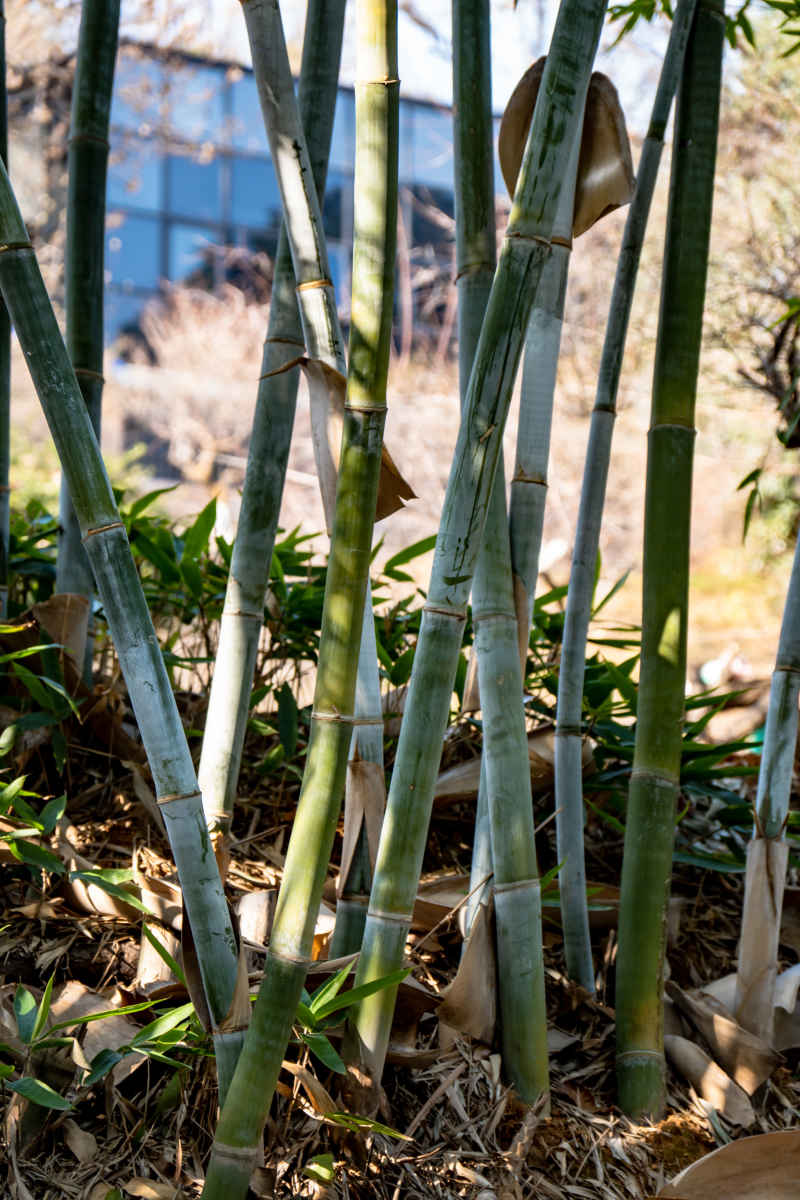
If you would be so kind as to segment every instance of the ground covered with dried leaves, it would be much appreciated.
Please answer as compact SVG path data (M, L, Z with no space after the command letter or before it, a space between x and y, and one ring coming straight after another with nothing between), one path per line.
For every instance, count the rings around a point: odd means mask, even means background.
M599 989L592 999L564 977L557 905L545 905L545 931L552 1087L550 1111L524 1109L506 1084L497 1047L461 1036L437 1018L437 999L456 973L461 951L457 912L450 912L469 866L472 803L450 798L436 804L425 868L428 889L409 941L409 954L425 999L400 1004L380 1121L404 1136L347 1128L339 1077L310 1060L305 1046L293 1046L286 1057L298 1065L284 1072L265 1135L265 1165L253 1179L253 1195L361 1198L462 1197L481 1199L653 1197L679 1170L724 1142L747 1134L792 1128L800 1118L798 1051L789 1049L752 1099L753 1117L746 1129L730 1123L670 1070L667 1117L657 1124L633 1125L615 1107L613 998L616 933L615 887L619 880L622 839L610 823L593 816L587 829L589 877L604 887L608 905L595 914L594 943ZM25 1067L73 1103L67 1111L46 1110L6 1091L3 1158L8 1194L19 1200L199 1197L216 1116L215 1073L203 1039L177 1038L165 1062L153 1054L129 1053L97 1085L79 1088L81 1059L130 1041L153 1014L146 1011L83 1025L78 1049L40 1054ZM22 983L39 1002L49 977L54 979L51 1018L137 1002L155 985L142 963L141 915L100 892L72 887L50 874L38 882L4 851L3 925L0 934L0 1041L14 1051L16 990ZM48 843L76 861L106 868L134 867L144 895L162 898L151 928L170 943L172 867L154 810L145 766L104 750L90 728L74 726L67 761L69 814ZM742 894L741 875L678 865L674 879L668 954L672 981L689 990L727 973L734 967ZM247 772L240 791L229 885L232 900L277 887L297 793L297 777L290 771L266 776ZM555 863L552 798L545 783L535 789L539 856L544 868ZM43 795L52 790L52 749L30 737L21 768ZM450 768L478 753L473 726L449 741L443 765ZM797 918L790 912L782 940L786 966L798 960ZM180 983L160 972L162 1007L186 1003ZM251 981L257 986L262 960L255 942L250 951ZM183 698L187 724L197 723L197 699ZM127 716L122 693L115 700L117 721ZM318 947L325 954L324 921Z

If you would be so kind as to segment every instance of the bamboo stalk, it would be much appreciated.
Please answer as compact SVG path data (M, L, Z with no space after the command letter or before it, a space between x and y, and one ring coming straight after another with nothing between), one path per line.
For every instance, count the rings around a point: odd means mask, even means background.
M800 538L796 545L771 688L758 782L754 832L749 846L738 960L735 1013L740 1024L772 1045L774 1019L774 985L776 976L782 904L788 854L785 830L790 801L798 732L798 699L800 695Z
M676 800L679 789L685 687L690 515L695 405L713 195L725 15L720 0L699 0L688 44L677 108L649 439L645 515L642 645L635 752L629 795L622 878L616 999L618 1083L621 1107L629 1114L659 1114L664 1096L663 1022L662 1000L666 913L672 862Z
M295 279L286 227L282 224L276 258L268 327L264 347L244 488L220 628L220 640L211 688L199 772L206 816L215 844L223 848L229 836L241 764L255 664L263 619L264 603L295 414L298 370L279 370L304 352L305 346L295 290ZM345 0L309 0L298 99L299 118L307 137L308 156L318 199L324 194L341 55Z
M72 100L68 158L69 171L65 276L66 344L98 442L100 438L103 379L103 317L106 178L109 147L109 119L119 27L120 0L83 0ZM81 594L90 601L90 618L84 666L84 676L91 680L94 623L91 617L92 573L66 480L62 474L60 502L60 533L56 570L56 591Z
M500 258L481 331L443 509L428 597L424 613L390 791L357 976L358 983L382 977L401 963L422 861L436 776L458 659L469 591L481 542L512 389L535 292L550 250L550 238L561 185L577 130L605 9L602 0L564 0L559 11L542 86L544 102L537 107ZM375 1081L381 1076L397 989L384 989L358 1005L351 1037L363 1068Z
M541 934L541 906L535 848L529 762L512 583L504 472L499 460L473 585L473 611L483 723L480 808L488 809L493 861L503 1056L506 1069L522 1099L532 1102L548 1088L545 997ZM459 377L463 405L494 273L495 237L492 149L489 0L477 5L456 0L453 6L455 174L457 271L459 291ZM485 868L485 849L478 840L475 869Z
M203 1195L208 1200L237 1200L245 1195L311 953L314 926L339 812L352 728L357 669L356 649L361 630L380 468L391 329L396 228L398 131L397 16L395 0L360 0L357 9L358 57L355 225L350 364L331 553L329 562L311 733L302 788L287 854L264 976L245 1046L219 1123ZM256 47L268 32L274 45L281 33L277 9L250 2L244 8L257 65ZM253 38L255 20L270 22Z
M306 185L308 166L301 125L294 101L293 85L277 3L265 3L261 0L247 0L243 6L266 130L281 192L298 289L298 301L308 356L343 376L346 372L344 349L329 268L319 202ZM360 704L353 713L352 760L383 765L382 727L377 656L373 641L362 646L358 669L360 684L357 692L369 711L362 711ZM363 622L373 621L371 595L367 585L361 622L352 634L359 647ZM323 484L323 501L329 531L333 521L333 500ZM355 773L352 769L347 776L348 793L355 787ZM357 860L363 868L367 862L362 853ZM350 883L344 880L345 891L349 893Z
M485 0L471 6L463 0L453 0L453 131L454 135L456 275L460 401L463 409L470 374L496 266L496 237L494 203L493 139L491 93L491 58L486 49L490 34L490 9ZM479 906L488 902L491 890L488 884L480 886L493 872L486 770L482 760L475 826L469 898L466 909L466 933L470 930ZM504 480L494 486L504 491ZM503 467L498 463L498 479Z
M9 580L10 506L10 323L8 312L4 302L0 299L0 620L7 615ZM8 133L5 41L5 30L6 24L4 0L0 0L0 159L6 168L8 163Z
M583 841L583 809L581 721L586 647L616 407L617 391L640 257L663 146L664 133L681 69L696 0L680 0L674 17L649 124L638 167L636 188L625 226L614 283L592 415L569 584L559 676L555 748L555 799L558 859L563 864L559 876L565 958L568 975L589 991L594 992L594 974L589 933Z
M154 779L160 807L180 878L212 1022L222 1094L238 1054L248 1005L246 986L237 994L237 946L219 876L207 833L193 764L161 654L92 425L5 170L0 167L0 286L55 442Z

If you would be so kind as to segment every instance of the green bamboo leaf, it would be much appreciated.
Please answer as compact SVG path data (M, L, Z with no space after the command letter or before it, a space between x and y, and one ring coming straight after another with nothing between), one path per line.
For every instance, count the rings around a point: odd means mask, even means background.
M340 1056L324 1034L310 1032L301 1034L301 1040L318 1060L327 1068L339 1074L346 1075L346 1067Z
M345 1112L334 1112L326 1114L325 1120L356 1132L366 1130L399 1140L410 1141L414 1139L386 1125L368 1118Z
M11 803L20 793L27 777L21 775L0 789L0 807L4 812L11 804Z
M126 1015L142 1011L151 1008L157 1001L151 999L131 1005L112 1008L98 1013L94 1013L75 1018L75 1017L55 1024L50 1027L49 1034L62 1029L77 1027L114 1016Z
M90 1087L104 1078L113 1068L119 1062L125 1057L123 1052L107 1048L100 1051L91 1061L91 1069L82 1081L82 1086L86 1088Z
M329 1153L314 1156L303 1168L304 1175L324 1185L329 1185L333 1183L335 1178L334 1162L333 1155Z
M63 795L48 802L42 810L39 817L44 834L48 835L52 833L56 825L63 815L66 808L66 792Z
M14 651L0 656L0 664L10 662L35 655L44 651L61 648L58 643L46 643Z
M141 1048L144 1043L155 1041L165 1033L169 1032L181 1023L188 1020L194 1012L194 1006L189 1003L178 1007L159 1017L142 1029L132 1040L130 1044L132 1048Z
M37 1019L37 1008L35 1000L30 991L21 984L16 989L13 1004L18 1033L21 1039L26 1044L30 1044Z
M319 1007L315 1012L316 1020L321 1020L335 1012L351 1006L358 1003L366 997L384 989L397 986L412 972L410 967L398 969L383 976L347 990Z
M72 1104L53 1090L50 1086L43 1082L30 1077L24 1077L13 1082L6 1081L6 1086L11 1090L21 1095L30 1101L42 1107L62 1111L72 1110Z
M17 835L16 839L10 837L6 844L11 852L17 860L29 866L51 873L60 875L65 873L66 869L61 859L56 855L38 844ZM39 831L27 831L37 835Z
M308 1001L311 1012L316 1016L322 1006L339 994L342 987L353 969L354 962L349 962L344 966L314 992Z
M216 498L213 498L200 513L187 531L183 534L183 548L181 558L182 563L199 559L202 554L208 550L208 542L216 520Z
M154 490L141 497L132 504L127 510L123 510L122 515L129 528L139 516L159 497L175 490L179 486L176 484Z
M39 1038L49 1014L54 980L54 972L50 977L46 985L42 1000L38 1008L29 1041L34 1042Z

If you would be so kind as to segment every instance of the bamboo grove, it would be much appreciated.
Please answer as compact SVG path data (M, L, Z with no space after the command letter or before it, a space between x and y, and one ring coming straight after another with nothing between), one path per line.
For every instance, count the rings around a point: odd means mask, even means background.
M515 90L501 124L499 155L513 205L496 252L489 1L453 0L455 228L461 416L388 795L384 791L380 689L369 583L374 524L411 496L383 442L395 288L399 128L396 0L358 0L353 280L348 348L341 330L321 216L341 54L345 0L310 0L297 98L277 0L242 0L264 124L284 206L246 476L212 680L198 779L100 451L105 173L119 5L83 0L70 133L65 345L4 166L0 176L0 609L5 595L9 488L8 316L14 325L61 460L63 472L59 590L100 599L136 716L177 868L202 983L192 998L207 1014L216 1054L222 1108L203 1193L207 1199L245 1197L311 959L314 929L345 791L345 842L334 945L336 954L359 953L342 1053L359 1082L357 1102L374 1113L387 1052L470 599L476 633L471 706L482 715L483 743L468 924L487 923L497 943L500 1042L505 1076L525 1103L547 1105L548 1069L541 887L535 846L524 681L536 589L564 300L573 241L610 210L628 204L591 423L561 651L555 743L555 803L566 970L589 994L595 989L583 849L582 712L587 639L617 395L637 272L672 101L677 95L647 462L641 658L635 748L626 822L615 999L620 1104L628 1114L657 1116L664 1106L664 957L684 714L694 418L712 211L725 17L721 0L678 0L636 175L616 90L593 66L606 14L605 0L562 0L549 49ZM307 760L259 993L251 1012L244 959L226 902L225 874L268 577L288 461L299 379L305 376L316 430L317 465L331 541ZM776 663L748 871L736 1007L741 1024L769 1040L778 926L765 933L758 914L780 905L787 860L785 828L797 725L799 568L796 559ZM501 459L504 427L521 367L520 411L513 477L507 487ZM371 836L386 804L378 846ZM0 157L6 158L0 105Z

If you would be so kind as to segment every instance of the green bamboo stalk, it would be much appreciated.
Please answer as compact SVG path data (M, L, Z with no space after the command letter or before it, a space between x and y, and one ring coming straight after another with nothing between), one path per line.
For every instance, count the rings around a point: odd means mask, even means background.
M789 809L798 731L798 700L800 696L800 542L796 545L771 688L757 790L754 832L749 846L738 963L735 1014L741 1024L771 1044L774 1024L774 985L776 975L782 904L788 854L785 829Z
M638 165L636 188L626 223L616 271L592 415L568 592L559 676L555 748L555 799L558 859L563 864L559 876L565 959L569 976L593 994L594 976L589 931L583 841L583 806L581 721L586 647L620 373L640 257L663 146L664 132L681 70L696 0L680 0L674 17L648 129Z
M299 308L308 354L344 376L346 369L344 350L329 267L318 198L307 188L308 164L302 128L294 99L294 88L277 3L266 4L261 0L245 0L243 7L265 125L281 193L296 278ZM369 711L356 710L353 714L352 758L383 765L382 725L377 657L373 642L365 644L359 659L359 692ZM367 586L362 623L372 621L372 600ZM361 624L353 634L357 648L361 634ZM326 510L326 519L330 527L333 514ZM346 782L351 786L354 776L350 771ZM330 502L323 496L326 509ZM364 866L363 855L358 860Z
M103 381L103 319L106 176L109 147L109 119L118 36L120 0L83 0L72 100L68 158L69 171L65 273L66 344L98 442L100 434ZM82 594L91 603L93 580L89 560L81 540L81 530L70 499L66 478L62 475L60 506L60 533L56 571L56 591ZM83 674L90 680L92 671L94 622L90 618Z
M0 619L6 616L7 610L9 582L10 501L10 323L5 303L0 300ZM7 169L8 162L8 136L5 37L6 21L4 7L4 0L0 0L0 158Z
M534 296L548 255L560 189L576 134L605 9L603 0L562 0L542 85L543 102L537 108L476 353L443 510L431 579L392 781L356 981L379 979L401 963L421 867L435 783L460 648L468 596L483 533L510 398ZM381 1076L397 989L383 989L358 1006L351 1036L355 1054L373 1080Z
M494 204L493 139L491 95L491 60L487 50L490 27L490 10L486 0L471 6L462 0L453 0L453 130L454 134L456 270L458 297L458 341L460 398L463 409L469 378L496 266L496 237ZM470 896L466 908L465 928L468 933L480 905L487 902L492 891L488 884L480 884L493 874L486 768L482 760L470 879ZM495 483L495 489L504 488L504 480ZM502 461L498 465L498 480L502 467Z
M340 807L353 721L358 646L364 607L380 466L391 330L396 227L398 134L397 15L395 0L358 0L357 19L359 45L356 111L355 222L351 341L343 439L307 765L287 855L264 976L245 1045L219 1124L203 1194L206 1200L237 1200L245 1195L311 953L315 922ZM280 35L279 14L251 1L244 6L252 45L256 18L273 40Z
M276 258L270 309L240 512L220 628L220 639L210 695L198 777L214 842L225 844L229 836L241 764L254 671L263 618L264 603L295 414L298 369L279 371L285 364L301 355L305 348L288 237L282 223ZM298 107L318 199L324 194L335 106L343 32L345 0L309 0L299 87Z
M545 999L541 933L541 902L535 848L529 760L523 705L523 687L518 648L503 467L499 460L473 585L473 610L483 724L480 809L488 808L494 876L502 1040L505 1068L522 1098L531 1102L548 1089ZM453 7L454 118L457 280L459 289L459 379L463 406L494 274L495 256L489 2L476 4L455 0ZM480 871L486 853L479 840L476 867Z
M649 439L645 515L642 646L635 753L629 795L622 879L616 997L618 1082L621 1107L630 1114L659 1114L664 1096L663 1022L662 1000L666 913L672 862L676 801L679 789L685 687L691 493L695 406L713 194L724 27L722 0L699 0L688 44L677 108Z
M190 921L214 1033L221 1090L223 1094L242 1040L242 1023L247 1007L246 978L243 1007L238 1009L236 941L206 828L193 764L161 654L89 415L60 332L23 222L4 168L0 168L0 286L58 452L152 772L160 807L180 877L187 915Z

